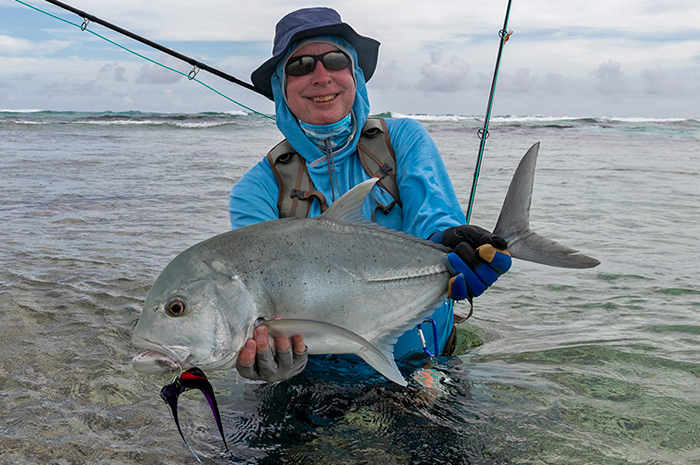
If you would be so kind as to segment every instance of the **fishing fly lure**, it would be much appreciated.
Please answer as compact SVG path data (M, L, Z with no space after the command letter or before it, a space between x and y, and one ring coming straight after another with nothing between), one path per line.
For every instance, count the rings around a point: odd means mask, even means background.
M186 391L193 389L198 389L203 393L209 404L213 413L218 428L227 451L228 447L226 441L223 431L221 419L213 388L200 368L194 367L184 372L170 383L162 388L160 394L162 399L170 406L176 425L181 436L188 448L199 462L201 461L184 436L179 423L177 407L178 399L179 395Z

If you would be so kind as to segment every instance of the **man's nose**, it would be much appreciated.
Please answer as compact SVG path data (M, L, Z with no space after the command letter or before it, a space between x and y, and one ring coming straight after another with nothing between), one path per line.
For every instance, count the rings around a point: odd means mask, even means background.
M321 60L319 60L316 65L312 73L312 78L314 83L324 84L330 81L331 77L330 72L326 69Z

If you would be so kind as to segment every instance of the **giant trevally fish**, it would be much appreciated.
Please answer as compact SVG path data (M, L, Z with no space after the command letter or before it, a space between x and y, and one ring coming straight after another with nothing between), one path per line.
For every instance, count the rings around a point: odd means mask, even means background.
M358 185L336 201L319 217L304 219L279 219L256 224L227 232L197 244L177 256L160 274L149 293L133 336L133 343L150 351L134 357L133 364L138 371L150 373L198 367L204 370L233 368L236 363L238 352L257 324L266 324L272 336L303 334L310 354L356 354L389 379L401 385L407 385L394 362L392 347L399 336L431 314L447 296L449 273L447 255L451 250L439 244L380 226L362 217L361 206L377 179L373 178ZM536 160L540 144L535 144L524 156L512 180L494 232L508 241L508 250L515 257L561 267L584 268L596 266L598 261L532 232L529 226L529 214Z

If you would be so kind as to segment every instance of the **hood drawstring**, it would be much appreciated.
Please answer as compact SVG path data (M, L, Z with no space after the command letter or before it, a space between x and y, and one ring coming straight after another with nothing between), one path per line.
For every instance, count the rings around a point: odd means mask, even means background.
M326 155L328 169L328 173L331 190L331 197L333 202L336 200L335 191L337 186L339 196L341 195L341 191L340 187L338 183L337 174L330 138L324 140L325 145L324 152Z
M325 125L315 125L298 120L300 127L306 135L316 146L322 150L325 156L317 159L309 165L314 168L325 160L328 164L328 174L331 191L331 198L334 202L336 198L336 187L338 192L338 198L342 193L339 184L336 171L334 155L343 151L353 140L357 131L353 112L350 112L347 116L336 123Z

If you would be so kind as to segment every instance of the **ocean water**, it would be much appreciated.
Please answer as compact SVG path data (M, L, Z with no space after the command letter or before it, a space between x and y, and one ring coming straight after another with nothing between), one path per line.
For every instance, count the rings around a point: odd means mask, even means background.
M217 393L230 452L225 450L203 396L193 391L180 396L180 417L186 437L205 463L289 464L700 464L700 121L684 119L501 117L492 120L471 223L492 228L516 164L532 143L541 142L531 215L533 229L600 259L603 264L591 270L563 270L520 261L477 301L467 329L485 342L462 356L403 366L410 386L403 390L362 367L326 357L314 361L303 375L273 386L247 383L232 372L208 373ZM159 390L170 378L135 374L129 360L139 351L129 342L146 294L161 269L178 253L197 242L228 229L227 197L230 186L280 138L272 120L238 113L176 114L2 111L0 121L0 464L163 464L196 462L181 440ZM418 115L439 145L463 205L467 204L478 146L479 117Z

